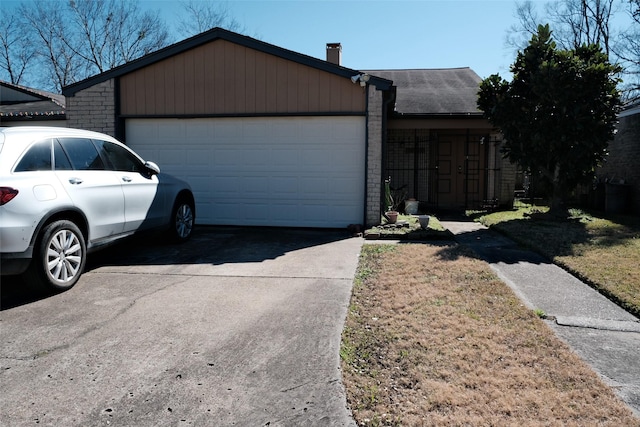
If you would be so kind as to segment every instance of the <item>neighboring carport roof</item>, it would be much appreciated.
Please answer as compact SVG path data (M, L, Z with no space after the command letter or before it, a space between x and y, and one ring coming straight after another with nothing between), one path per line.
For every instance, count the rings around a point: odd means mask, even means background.
M633 115L638 114L640 114L640 100L636 100L634 101L629 103L624 106L622 110L619 114L619 117L624 117Z
M0 80L0 118L7 120L49 119L65 119L65 97L61 95L34 89Z
M477 96L481 79L471 68L455 68L453 69L419 69L397 70L367 70L369 74L391 80L396 88L396 98L395 113L402 115L451 115L455 116L464 115L483 115L477 107Z
M77 92L113 78L118 77L204 44L220 39L241 45L246 47L341 76L349 78L362 72L336 65L329 62L292 51L246 36L217 27L208 31L174 44L102 73L65 87L61 90L65 96L72 96ZM392 82L383 78L371 76L369 83L381 90L389 90L392 86Z

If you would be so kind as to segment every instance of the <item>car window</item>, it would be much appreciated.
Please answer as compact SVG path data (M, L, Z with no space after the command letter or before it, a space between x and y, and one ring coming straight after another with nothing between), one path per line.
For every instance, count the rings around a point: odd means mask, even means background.
M104 170L105 168L104 164L96 148L90 139L80 138L59 138L58 140L63 148L75 170Z
M96 146L100 149L103 156L108 160L110 169L117 171L138 172L140 173L144 171L143 165L138 158L126 149L116 144L107 141L95 140Z
M54 149L54 170L74 170L67 156L59 142L59 141L55 140L53 145Z
M16 172L39 171L52 170L51 141L52 140L49 139L33 144L27 151L18 164L15 169Z

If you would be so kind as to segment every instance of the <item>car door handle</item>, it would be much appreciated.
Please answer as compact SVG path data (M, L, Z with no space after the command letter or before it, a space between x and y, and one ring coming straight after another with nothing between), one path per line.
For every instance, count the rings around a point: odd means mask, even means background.
M132 180L131 178L127 176L123 176L122 179L122 181L127 182L131 182Z
M77 178L73 177L75 178L70 178L69 181L71 184L76 185L83 183L83 180L79 178Z

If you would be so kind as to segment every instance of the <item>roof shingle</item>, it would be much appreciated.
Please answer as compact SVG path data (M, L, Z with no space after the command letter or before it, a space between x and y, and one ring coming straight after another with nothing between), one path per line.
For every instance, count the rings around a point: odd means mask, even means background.
M368 70L369 74L391 80L397 88L395 112L403 115L478 115L482 114L477 107L477 96L481 79L471 68L453 68L451 69L415 69L393 70Z

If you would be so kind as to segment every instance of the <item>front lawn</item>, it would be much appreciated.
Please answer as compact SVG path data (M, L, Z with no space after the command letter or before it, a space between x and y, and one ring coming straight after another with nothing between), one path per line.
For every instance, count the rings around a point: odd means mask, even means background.
M451 242L436 244L365 244L362 250L342 339L340 356L348 403L359 426L432 426L437 425L474 426L507 425L525 426L558 425L640 426L640 422L587 365L553 333L535 313L527 308L484 262L477 259L468 249Z

